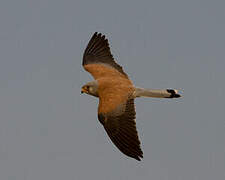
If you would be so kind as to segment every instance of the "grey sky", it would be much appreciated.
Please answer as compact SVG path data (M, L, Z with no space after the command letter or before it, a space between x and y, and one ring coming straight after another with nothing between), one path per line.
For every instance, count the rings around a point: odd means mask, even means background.
M191 0L187 1L177 0L154 0L148 1L112 0L108 1L102 0L89 1L83 0L19 0L0 0L0 160L0 179L5 180L97 180L102 179L113 180L117 179L126 180L148 179L157 180L224 180L225 176L225 30L225 0ZM121 154L110 141L101 125L97 119L97 99L86 95L80 95L80 87L93 78L82 69L81 63L83 51L95 30L104 33L109 40L113 55L124 68L136 85L151 88L176 88L182 90L183 98L175 100L141 99L136 99L137 125L144 153L144 161L138 162Z

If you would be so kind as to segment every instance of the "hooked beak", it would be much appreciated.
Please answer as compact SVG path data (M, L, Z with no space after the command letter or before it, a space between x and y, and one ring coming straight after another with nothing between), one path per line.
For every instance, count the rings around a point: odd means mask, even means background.
M87 90L83 88L81 90L81 94L86 93L87 93Z

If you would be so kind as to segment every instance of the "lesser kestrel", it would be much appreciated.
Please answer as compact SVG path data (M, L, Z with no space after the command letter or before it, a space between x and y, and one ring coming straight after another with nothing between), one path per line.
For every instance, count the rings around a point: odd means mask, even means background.
M146 97L169 98L176 98L180 97L177 90L171 89L160 90L139 88L135 87L132 82L128 77L128 76L123 70L121 66L116 63L110 51L108 41L105 36L100 33L95 32L87 46L83 55L83 62L82 64L85 70L89 72L93 76L95 80L84 85L82 88L81 92L94 96L99 98L98 114L98 118L100 122L104 127L107 133L111 140L121 152L128 156L140 161L143 157L143 153L141 149L137 131L136 129L135 114L136 116L135 110L134 99L137 97Z

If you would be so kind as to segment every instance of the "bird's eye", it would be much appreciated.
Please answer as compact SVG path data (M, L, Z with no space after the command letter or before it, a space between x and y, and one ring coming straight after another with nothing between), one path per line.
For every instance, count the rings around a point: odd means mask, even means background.
M90 91L88 92L92 92L93 90L94 89L90 86L88 90Z

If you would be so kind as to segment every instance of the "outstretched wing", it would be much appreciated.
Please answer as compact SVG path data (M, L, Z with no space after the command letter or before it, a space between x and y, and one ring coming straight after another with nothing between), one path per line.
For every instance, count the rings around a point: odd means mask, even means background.
M83 56L83 62L82 64L85 70L92 74L92 75L98 82L98 90L100 102L99 101L98 115L98 119L103 125L107 133L112 141L119 149L123 153L138 160L144 156L140 147L140 143L136 129L134 100L132 97L134 90L133 84L129 79L127 75L123 70L122 67L115 62L110 50L108 41L103 34L95 32L87 46Z
M85 70L92 74L92 75L96 80L100 77L112 76L116 76L128 78L127 74L123 71L122 67L115 62L113 57L110 51L108 40L105 37L105 36L100 33L95 32L88 44L83 55L83 62L82 64Z
M129 99L125 102L127 103L122 104L119 106L113 111L106 114L101 113L101 109L99 110L98 117L99 121L101 122L105 129L108 135L112 141L121 152L128 156L140 161L143 157L143 153L141 149L137 131L136 128L135 116L136 116L134 103L134 99ZM107 104L104 105L107 106Z

